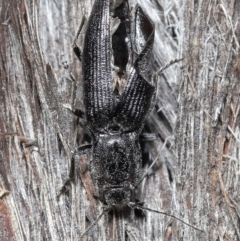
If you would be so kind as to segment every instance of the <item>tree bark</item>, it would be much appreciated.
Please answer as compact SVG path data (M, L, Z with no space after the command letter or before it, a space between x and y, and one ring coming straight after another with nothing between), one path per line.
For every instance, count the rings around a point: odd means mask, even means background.
M143 144L143 165L141 176L145 174L154 159L158 159L136 190L135 198L144 203L145 207L170 213L206 232L199 232L169 217L148 211L142 213L135 211L114 211L104 215L94 227L84 236L85 240L215 240L240 240L239 229L239 141L239 84L240 70L238 57L240 29L237 24L240 8L238 1L210 1L206 4L202 1L160 1L132 0L129 5L133 6L138 2L154 22L156 30L152 67L153 73L173 59L185 56L183 61L168 68L158 78L158 93L156 103L152 113L148 118L145 129L158 135L157 141ZM76 176L67 193L57 197L62 186L68 177L72 155L71 151L86 141L81 120L72 115L66 106L73 103L76 108L82 108L82 91L81 64L73 54L72 44L83 15L89 16L93 1L62 0L58 1L36 0L10 0L0 2L1 20L0 51L1 55L0 74L0 216L0 240L80 240L80 236L102 211L104 205L94 197L94 187L87 168L89 156L83 155L76 160ZM82 46L84 31L78 41Z
M176 127L176 148L178 159L177 196L178 204L177 213L185 220L203 229L205 233L196 232L183 225L173 231L173 240L240 240L239 217L239 119L239 41L240 34L239 21L239 1L194 1L187 0L184 5L183 16L183 37L182 54L187 57L183 63L180 79L178 117Z

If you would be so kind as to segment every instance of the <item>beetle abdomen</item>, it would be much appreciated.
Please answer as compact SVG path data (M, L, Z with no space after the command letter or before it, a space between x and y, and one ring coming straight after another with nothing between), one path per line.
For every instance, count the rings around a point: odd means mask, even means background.
M113 103L112 82L111 63L110 40L110 27L109 4L109 0L96 0L93 6L86 31L83 53L83 68L84 94L84 101L86 118L89 125L95 127L103 127L111 119L113 111Z

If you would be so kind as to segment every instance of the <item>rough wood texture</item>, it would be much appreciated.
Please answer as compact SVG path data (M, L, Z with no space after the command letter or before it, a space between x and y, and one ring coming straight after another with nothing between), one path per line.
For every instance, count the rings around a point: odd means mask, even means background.
M157 103L146 125L146 129L159 134L157 142L144 144L144 173L154 159L159 159L136 191L136 196L147 207L171 212L175 215L207 232L200 233L168 217L149 212L143 216L136 212L122 213L112 212L107 215L85 236L85 240L203 240L240 240L239 229L239 152L239 90L240 66L238 58L240 31L237 21L240 7L238 1L196 1L186 0L182 2L178 1L158 0L151 1L139 0L138 2L146 11L154 22L156 27L156 33L153 63L153 72L176 57L185 56L181 70L174 65L168 68L159 78ZM1 24L0 29L0 84L0 240L79 240L80 236L102 211L103 204L93 198L93 189L87 168L88 156L80 157L76 164L76 177L67 194L63 195L57 201L57 195L68 175L72 150L83 142L82 124L63 105L72 103L74 91L77 83L76 107L81 107L81 65L73 53L71 46L83 14L89 15L93 1L62 0L58 1L36 0L0 1ZM173 131L177 120L175 139ZM11 192L4 195L4 189ZM131 1L131 5L135 5L136 1ZM81 35L79 42L84 41ZM73 80L71 72L77 81Z
M239 198L240 194L239 183L239 84L239 39L240 35L239 20L239 1L195 1L185 0L182 20L184 29L182 47L182 54L187 57L183 63L180 80L178 118L176 128L176 147L178 158L177 198L178 202L177 213L185 220L205 230L205 234L196 232L183 225L173 231L173 240L240 240L239 217Z

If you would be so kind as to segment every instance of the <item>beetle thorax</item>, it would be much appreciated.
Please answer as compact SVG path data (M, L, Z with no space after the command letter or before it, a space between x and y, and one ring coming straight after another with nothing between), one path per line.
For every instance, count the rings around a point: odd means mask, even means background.
M96 181L97 186L100 197L108 204L112 206L120 206L129 202L131 197L132 191L138 179L138 175L141 158L141 153L139 143L137 139L135 133L121 134L114 133L116 134L110 135L108 134L100 135L94 146L93 155L94 166L93 171L93 177Z

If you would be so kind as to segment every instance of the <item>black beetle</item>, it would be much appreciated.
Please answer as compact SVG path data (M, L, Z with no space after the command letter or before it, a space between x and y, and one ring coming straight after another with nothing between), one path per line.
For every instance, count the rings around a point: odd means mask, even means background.
M84 100L85 112L78 110L73 110L73 113L80 117L85 119L85 123L86 129L92 140L91 144L80 146L75 150L74 155L87 153L91 153L90 168L91 176L94 182L96 190L95 196L107 205L103 212L85 232L82 236L100 219L103 214L114 208L119 210L127 206L143 210L147 210L170 216L180 221L197 230L200 230L170 214L144 207L139 203L134 203L131 199L133 192L139 181L139 171L142 161L142 156L139 142L141 135L148 139L152 140L154 135L144 135L143 131L144 123L148 114L151 110L156 97L155 88L155 84L149 73L149 64L151 59L154 40L154 24L144 12L139 5L136 6L133 17L129 16L128 0L119 1L117 1L119 7L115 8L113 16L117 17L121 20L116 30L112 35L110 31L110 0L95 0L86 28L83 51L83 55L76 44L76 40L80 32L79 31L74 42L73 49L76 55L82 63L83 80ZM113 81L117 82L122 79L126 79L126 83L123 90L116 90L113 86ZM112 61L114 57L115 75L113 74Z
M115 13L122 16L122 21L118 28L120 34L111 41L110 26L110 13L109 0L96 0L93 6L86 30L82 58L78 48L75 44L74 49L79 59L82 59L83 84L86 127L92 139L92 144L79 147L75 154L80 154L89 151L93 154L90 164L91 175L95 183L97 192L96 196L110 207L114 207L118 208L128 205L134 189L138 181L139 169L142 161L139 138L142 131L145 119L151 108L155 91L155 85L147 80L148 72L148 66L150 61L154 38L154 26L152 22L138 5L136 8L133 34L125 30L132 27L127 22L124 12L128 12L126 9L126 0L118 8ZM125 48L130 53L126 42L122 41L122 38L134 39L129 35L133 36L138 44L133 43L128 46L134 45L137 55L127 73L122 63L127 64L126 56L130 58L129 54L121 55L117 47L118 42L126 45ZM113 77L111 63L112 55L114 56L115 62L119 63L118 71L119 79L125 71L126 80L126 84L121 94L114 93L113 86ZM81 118L83 113L79 111Z

